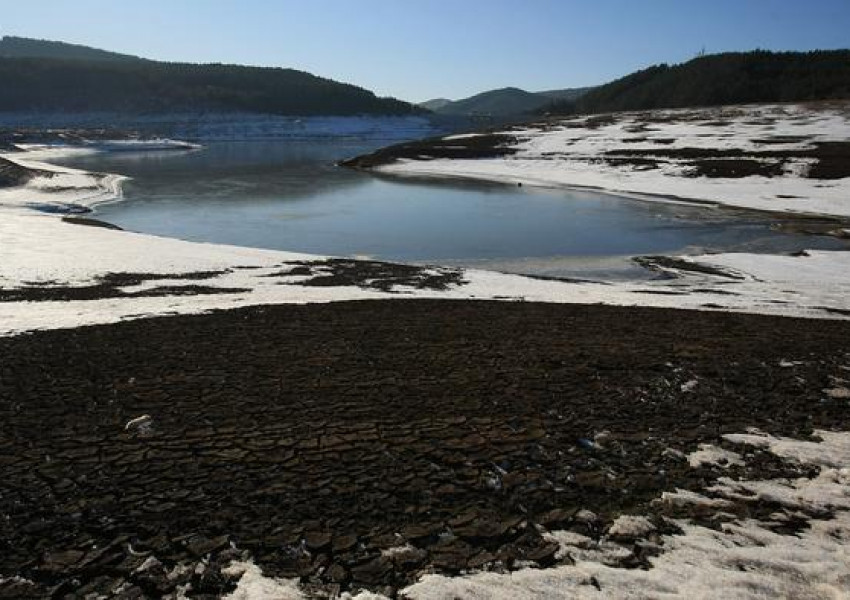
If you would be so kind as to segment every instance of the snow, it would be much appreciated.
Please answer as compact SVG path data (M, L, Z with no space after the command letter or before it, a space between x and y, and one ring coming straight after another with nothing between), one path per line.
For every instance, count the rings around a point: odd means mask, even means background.
M35 204L57 205L66 204L76 204L86 207L121 198L121 183L127 179L123 175L97 174L70 168L52 165L41 161L62 156L88 154L94 151L88 149L33 146L20 146L28 151L22 159L19 154L0 155L26 168L50 172L52 176L35 176L23 186L14 188L0 188L0 210L15 207L24 207Z
M850 281L840 275L850 273L850 255L839 252L810 252L808 257L777 257L753 255L714 255L693 259L712 264L733 265L739 270L752 271L754 275L739 281L686 272L678 279L633 283L576 283L530 279L522 276L475 270L463 271L466 284L443 291L397 288L395 294L356 287L334 287L279 285L304 280L303 276L267 277L292 268L288 263L325 258L318 256L184 241L70 224L50 215L22 209L22 201L0 206L0 289L24 288L32 284L75 286L91 284L109 273L134 273L181 274L218 271L222 274L190 281L167 278L125 289L129 292L161 285L200 285L248 290L241 293L68 301L0 302L0 334L11 334L38 329L63 328L165 314L195 314L215 309L265 304L322 302L382 298L435 298L597 303L703 309L706 303L722 303L725 309L759 313L841 318L825 309L850 310ZM81 198L59 194L63 201L100 202L111 197L109 191L86 190ZM787 265L776 270L776 261ZM794 267L805 262L807 270ZM776 281L766 276L775 271ZM100 185L112 185L113 181L102 181ZM714 296L713 288L724 295Z
M850 217L850 179L820 180L804 178L812 159L786 163L784 176L729 178L688 177L684 162L674 160L657 169L641 170L608 164L601 160L607 152L629 150L666 151L678 148L755 151L812 148L814 142L847 141L850 137L850 112L845 108L814 108L794 105L761 105L716 109L686 109L612 115L609 123L606 116L566 119L557 123L500 132L518 137L516 154L507 157L470 160L437 159L425 161L407 160L377 168L382 172L401 175L462 177L549 187L592 187L649 201L697 201L758 210ZM783 143L759 144L756 140L781 136L806 138Z
M101 151L115 152L116 151L150 151L173 150L189 150L200 149L202 146L184 141L161 138L159 139L109 140L88 141L85 146Z
M239 576L236 590L225 596L225 600L303 600L307 597L300 591L297 579L283 579L264 577L259 567L252 563L239 561L233 563L221 571L226 575L233 577Z
M616 538L633 539L643 537L655 531L655 527L647 518L642 516L622 515L612 524L607 533L609 537Z
M52 173L52 177L38 175L21 187L0 190L0 291L38 286L80 286L96 284L105 276L118 273L149 273L162 275L122 289L126 294L163 286L193 285L243 290L217 294L106 298L97 300L0 302L0 336L41 329L65 328L167 314L196 314L212 310L267 304L303 303L384 298L432 298L581 303L729 311L822 318L847 318L850 310L850 252L809 251L800 257L731 253L684 257L679 265L658 267L674 278L648 281L584 282L580 283L538 279L474 269L463 270L464 284L440 291L397 287L390 292L351 286L328 287L295 285L308 277L295 275L268 277L293 269L293 263L328 258L314 255L188 242L147 235L74 225L33 208L63 210L70 206L90 207L121 199L124 176L91 173L49 164L48 160L68 154L89 153L96 150L53 146L25 146L26 153L10 153L3 157L29 168ZM309 130L357 131L388 125L386 120L308 119ZM837 117L814 119L805 128L827 140L842 135ZM732 278L688 270L688 263L707 265L736 275ZM179 275L203 273L210 275L181 281ZM233 124L234 116L220 118L222 125ZM703 138L693 134L693 143L708 143ZM206 124L219 122L213 116L202 119ZM284 120L291 131L298 120ZM539 144L554 144L558 139L544 139ZM783 131L803 126L791 123ZM693 384L687 383L681 392L687 393Z
M850 433L819 431L820 443L759 435L726 436L741 443L755 442L782 457L817 465L840 465L824 468L814 479L751 481L722 480L710 492L724 497L712 500L691 492L685 495L692 500L707 499L709 508L725 509L736 502L751 502L759 498L779 500L790 514L828 508L834 513L826 518L810 518L809 527L796 535L783 535L767 528L770 523L749 519L725 523L717 530L681 521L682 535L663 536L663 554L651 560L650 570L610 567L610 546L570 532L555 532L549 537L560 542L562 555L570 555L576 564L549 569L525 569L508 574L482 573L456 578L429 574L402 592L412 600L485 599L602 598L627 599L684 598L727 598L742 599L797 598L802 599L847 598L847 583L850 579L850 562L846 542L850 534Z
M734 452L708 444L701 444L698 450L693 452L687 456L688 463L692 467L698 467L704 465L718 465L722 466L737 465L742 465L744 464L740 455Z
M477 133L467 133L465 134L455 134L443 137L442 139L451 141L452 140L458 140L467 139L479 137L483 134Z

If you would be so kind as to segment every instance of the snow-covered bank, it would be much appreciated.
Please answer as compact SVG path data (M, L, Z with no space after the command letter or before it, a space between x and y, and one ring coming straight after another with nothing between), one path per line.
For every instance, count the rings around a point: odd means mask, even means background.
M486 271L408 267L387 268L377 263L338 264L326 257L182 241L71 224L59 219L60 214L120 198L122 177L57 167L41 161L69 152L92 151L66 148L42 148L3 157L33 171L31 179L19 187L0 189L0 334L12 334L37 329L74 327L157 315L186 314L251 305L320 302L383 298L434 298L632 305L687 309L722 310L807 317L844 318L850 315L850 252L811 251L796 257L741 254L706 255L652 263L654 268L674 277L642 282L585 282L532 278Z
M63 207L75 205L86 209L100 203L121 199L121 183L127 179L120 175L95 173L49 164L43 161L64 156L86 154L96 151L88 148L29 147L24 155L18 153L0 156L30 171L33 175L23 185L9 188L0 188L0 211L38 207L50 208L55 206L60 213ZM0 242L6 242L0 237Z
M191 242L69 224L51 216L9 211L0 222L0 333L7 334L36 329L72 327L166 314L194 314L208 310L265 304L321 302L382 298L421 298L486 299L652 306L674 308L738 310L743 312L835 318L850 310L850 253L814 252L805 257L780 257L749 255L721 255L696 258L706 262L734 268L742 279L679 270L681 278L640 283L575 283L472 270L461 271L460 284L451 284L444 289L412 287L401 279L398 284L380 288L361 283L326 286L303 283L332 272L332 266L317 264L305 275L304 266L322 261L324 257ZM27 296L2 298L12 290L53 289L99 285L117 274L144 274L143 278L116 287L123 295L88 299L52 299L48 297L29 301ZM197 286L223 289L223 293L184 294ZM168 287L172 293L153 296L133 296L142 291Z
M648 111L553 120L495 133L514 140L507 145L508 153L495 152L493 157L468 159L441 158L441 153L422 154L419 159L404 158L376 168L382 172L400 175L464 177L531 185L592 187L651 200L677 198L758 210L850 217L850 173L847 153L850 142L850 107L844 103L814 106L779 105ZM445 137L450 144L469 143L468 138Z
M125 129L198 141L239 141L243 140L349 138L380 140L389 142L430 136L438 133L439 129L429 118L416 116L393 117L366 116L344 117L301 117L244 113L218 113L135 115L108 113L0 113L0 126L19 128L96 128Z

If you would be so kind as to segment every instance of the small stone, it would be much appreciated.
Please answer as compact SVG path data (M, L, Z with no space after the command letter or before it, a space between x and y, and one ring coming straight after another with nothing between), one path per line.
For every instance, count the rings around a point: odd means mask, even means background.
M132 419L125 424L124 430L132 435L138 435L142 436L150 434L152 432L153 424L153 420L151 416L147 414L145 414Z
M357 543L357 537L353 535L345 535L333 539L332 548L333 552L338 553L347 551L353 548Z
M354 567L351 572L354 580L368 584L376 584L381 582L385 575L391 571L392 567L392 561L384 557L380 557L361 565Z
M49 553L46 557L42 569L49 572L56 573L63 573L72 569L84 557L85 553L77 550L68 550L66 551Z
M331 534L327 532L322 532L313 531L305 533L305 542L308 548L314 551L323 549L327 547L331 544Z
M591 511L586 509L581 509L574 515L574 519L579 522L584 523L595 523L598 519L597 515Z
M341 583L345 582L348 577L348 573L346 569L342 565L338 564L334 564L327 570L327 575L330 580L336 583Z

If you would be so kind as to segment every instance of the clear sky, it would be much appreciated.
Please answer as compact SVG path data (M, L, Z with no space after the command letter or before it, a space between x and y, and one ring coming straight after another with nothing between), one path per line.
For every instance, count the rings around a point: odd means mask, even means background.
M378 93L416 102L436 97L460 98L496 87L515 86L534 91L599 84L652 64L682 62L699 53L754 49L801 50L850 47L850 0L135 0L0 0L0 34L63 40L166 61L219 62L291 67L365 87Z

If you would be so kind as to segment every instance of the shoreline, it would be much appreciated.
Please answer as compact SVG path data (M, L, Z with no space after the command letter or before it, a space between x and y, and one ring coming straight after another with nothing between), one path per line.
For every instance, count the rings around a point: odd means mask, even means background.
M769 212L846 218L850 217L850 184L850 104L829 102L815 109L792 105L754 105L691 109L654 110L561 118L477 134L436 138L396 145L340 162L345 166L394 175L415 176L454 176L516 184L593 189L654 202L672 198Z
M663 194L645 193L591 185L582 185L571 183L562 183L501 175L466 173L406 171L403 166L396 170L373 169L354 167L347 167L369 173L377 177L383 177L389 180L407 179L416 180L438 180L447 181L456 180L486 182L509 187L524 186L545 190L586 191L651 204L669 204L713 210L721 210L733 213L761 215L798 221L802 223L810 221L831 220L837 225L850 227L850 215L813 212L797 212L790 210L757 208L727 204L720 201Z
M6 252L0 270L0 335L11 335L37 329L108 323L134 318L196 313L245 306L383 298L431 298L649 306L715 311L720 310L833 319L850 318L850 276L850 253L843 251L809 251L797 256L742 254L720 254L679 257L674 261L643 262L667 279L625 282L553 280L462 268L396 265L375 261L337 260L322 256L189 242L129 232L87 228L61 221L62 214L43 214L29 209L32 202L91 206L120 200L123 176L92 173L50 165L49 157L72 150L54 148L4 157L57 175L30 180L24 187L0 189L0 205L5 204L6 221L0 224ZM421 287L434 273L456 278L446 286ZM58 191L50 187L60 178L64 188ZM185 275L206 274L187 281Z
M5 209L0 231L0 471L10 487L0 505L0 599L84 594L183 599L187 594L295 600L314 598L446 600L457 597L627 597L636 588L651 594L698 595L708 589L730 595L758 589L767 597L839 593L850 574L841 557L850 531L847 468L850 463L850 252L811 251L800 256L729 254L695 257L649 257L651 267L673 278L627 284L554 280L467 269L407 265L197 243L65 222L67 215L37 213L20 202ZM77 171L72 182L121 183ZM789 553L807 567L804 578L788 559ZM75 190L49 196L69 201Z

